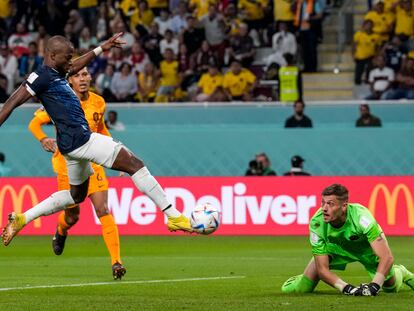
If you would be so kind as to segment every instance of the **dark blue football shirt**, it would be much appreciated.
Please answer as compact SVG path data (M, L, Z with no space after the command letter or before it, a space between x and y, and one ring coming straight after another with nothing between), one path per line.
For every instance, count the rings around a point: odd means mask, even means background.
M48 114L51 118L56 127L57 133L57 144L59 149L62 154L68 153L78 148L83 145L89 140L91 133L79 100L75 93L69 85L64 75L49 66L43 65L34 72L31 73L25 82L25 87L31 95L35 96L40 100Z

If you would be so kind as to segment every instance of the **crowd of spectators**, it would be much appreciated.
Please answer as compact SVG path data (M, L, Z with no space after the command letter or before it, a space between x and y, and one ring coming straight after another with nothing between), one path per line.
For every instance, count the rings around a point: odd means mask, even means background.
M372 100L381 99L414 99L414 13L412 0L374 0L372 4L372 8L365 16L361 29L354 34L353 56L355 61L355 84L368 83L370 87L371 93L367 98Z
M108 101L134 101L141 102L253 100L257 95L258 71L288 66L285 56L289 54L295 58L299 52L298 43L306 53L302 53L298 58L303 60L304 71L313 72L317 69L316 46L322 39L321 22L326 4L325 0L148 0L131 0L113 1L109 0L25 1L15 1L1 0L0 5L0 96L9 95L19 83L42 63L48 37L59 34L65 36L75 47L77 55L81 55L115 33L123 32L122 38L126 43L123 49L117 48L96 58L88 67L93 78L95 90ZM272 47L272 54L262 62L267 65L259 70L253 66L257 49L264 46ZM4 77L8 85L4 88ZM277 73L272 79L278 79Z

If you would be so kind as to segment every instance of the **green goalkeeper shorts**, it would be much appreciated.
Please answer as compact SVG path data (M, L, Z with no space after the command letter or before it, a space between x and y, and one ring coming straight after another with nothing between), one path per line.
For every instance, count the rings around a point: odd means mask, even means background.
M336 255L329 255L330 260L329 267L332 270L345 270L347 264L354 262L356 262L356 260L352 260L352 259ZM372 279L374 277L377 271L378 263L376 262L369 262L359 261L365 268ZM385 279L386 280L387 280L394 276L394 267L392 267L389 272Z

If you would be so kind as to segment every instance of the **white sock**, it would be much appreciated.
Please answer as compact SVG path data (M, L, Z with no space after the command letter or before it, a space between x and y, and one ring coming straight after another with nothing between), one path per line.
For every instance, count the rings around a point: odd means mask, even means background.
M176 208L171 205L167 199L166 194L155 178L154 178L146 167L143 167L135 173L132 177L133 182L140 191L148 196L167 216L172 217L179 217L181 214Z
M26 218L26 224L41 216L46 216L57 212L63 210L67 207L73 205L75 203L71 195L69 190L63 190L54 193L49 197L33 207L25 212L24 214Z

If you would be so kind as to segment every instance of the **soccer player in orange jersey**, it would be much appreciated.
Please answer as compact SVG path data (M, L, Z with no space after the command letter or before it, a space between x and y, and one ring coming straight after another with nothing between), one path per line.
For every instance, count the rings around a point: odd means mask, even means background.
M90 177L90 181L87 195L91 200L97 215L102 225L102 234L112 260L112 270L114 279L121 279L126 272L125 266L123 267L120 257L120 247L118 229L111 214L110 214L107 203L108 197L108 182L103 167L96 164L92 164L94 174ZM74 75L69 78L69 82L79 99L87 121L92 132L110 136L109 132L105 125L104 119L105 107L105 101L101 96L89 91L91 77L86 67ZM61 154L56 145L55 139L49 137L42 131L42 126L51 122L49 115L41 108L36 111L34 116L29 125L29 129L32 133L40 142L44 150L50 152L54 152L52 160L53 169L57 175L58 186L58 190L69 190L70 188L65 158ZM61 212L58 218L58 226L52 243L54 253L59 256L63 252L68 231L78 221L80 212L79 205L76 205Z

